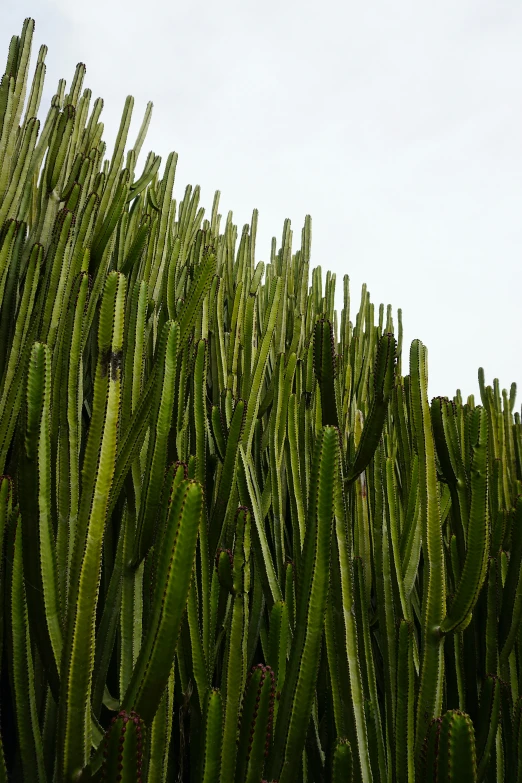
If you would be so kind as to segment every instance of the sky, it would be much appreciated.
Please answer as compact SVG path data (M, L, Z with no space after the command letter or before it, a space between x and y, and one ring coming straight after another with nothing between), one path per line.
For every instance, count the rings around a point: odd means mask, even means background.
M522 395L522 103L519 90L522 73L522 4L517 0L443 0L437 3L409 0L354 2L271 0L174 3L161 0L1 0L0 57L5 62L10 36L19 33L25 16L36 19L33 56L43 42L49 47L42 111L46 112L60 76L70 83L77 61L87 64L86 86L104 99L105 138L111 151L126 95L135 96L132 139L150 99L155 106L145 148L165 157L173 149L179 154L174 195L181 197L187 184L201 185L203 207L210 210L215 189L221 190L220 212L232 210L239 229L250 220L253 208L260 210L256 260L269 260L271 236L281 239L284 218L291 218L296 250L305 216L312 215L312 265L337 273L337 307L342 307L342 277L349 274L353 314L365 281L373 302L402 307L406 355L412 338L420 338L428 347L429 395L478 394L477 369L483 365L488 383L498 376L502 389L519 382L518 410Z

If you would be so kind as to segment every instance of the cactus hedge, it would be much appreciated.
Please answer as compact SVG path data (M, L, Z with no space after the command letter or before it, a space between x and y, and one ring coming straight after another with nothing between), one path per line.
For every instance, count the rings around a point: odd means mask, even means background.
M0 632L1 692L0 781L186 781L192 783L305 783L522 782L522 430L514 383L508 393L479 372L480 396L428 399L427 349L418 339L404 356L400 310L375 308L364 286L358 311L351 308L348 276L340 318L334 307L336 275L310 267L311 221L306 217L298 248L287 220L279 249L274 239L268 264L255 261L257 211L239 233L231 213L222 221L217 191L208 217L200 205L200 187L187 187L180 201L173 197L177 155L147 154L142 170L136 170L152 111L150 104L134 143L127 138L134 100L127 98L112 157L106 157L100 101L83 88L85 65L79 64L69 87L61 80L44 121L38 119L47 48L41 46L32 79L28 71L35 22L26 19L20 36L12 37L0 91Z

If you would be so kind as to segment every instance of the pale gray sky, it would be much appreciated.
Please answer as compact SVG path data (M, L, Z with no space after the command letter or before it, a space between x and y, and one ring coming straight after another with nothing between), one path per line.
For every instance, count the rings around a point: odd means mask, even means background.
M179 197L188 183L201 185L204 206L210 208L215 189L222 190L221 213L231 209L240 228L256 206L260 213L257 258L267 260L272 235L280 238L284 218L291 218L296 244L306 213L313 219L312 263L337 272L339 305L344 273L350 274L353 306L358 302L362 283L367 282L373 302L402 307L407 353L410 340L419 336L429 348L429 394L477 393L477 367L483 365L488 383L498 376L502 388L522 379L521 341L522 251L522 5L519 0L442 0L437 3L407 0L392 3L263 1L257 3L233 1L177 3L158 0L1 0L0 57L5 60L10 35L19 33L25 15L36 18L34 55L42 42L48 45L45 112L60 76L70 81L78 60L87 63L86 86L105 99L106 140L112 144L126 94L135 95L135 128L149 99L154 102L154 114L145 147L165 157L174 148L179 154L175 191Z

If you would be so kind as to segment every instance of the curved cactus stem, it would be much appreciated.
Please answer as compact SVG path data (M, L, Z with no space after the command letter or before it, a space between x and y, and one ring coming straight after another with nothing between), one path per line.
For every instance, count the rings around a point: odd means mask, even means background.
M396 352L396 342L393 334L385 334L380 338L375 364L373 397L369 414L366 420L362 434L353 463L349 469L346 479L347 483L352 483L368 465L374 454L381 437L389 402L394 387L394 372Z
M159 352L160 359L155 384L151 415L152 425L149 441L144 483L141 492L141 499L133 555L129 565L135 569L142 561L154 540L154 527L157 515L167 455L167 445L170 428L174 398L174 386L180 330L176 322L166 322L163 332Z
M463 623L475 604L486 574L486 566L489 543L487 505L487 424L485 411L481 410L477 441L473 446L473 454L471 470L471 501L469 521L466 539L466 556L456 594L449 610L440 627L442 633L448 633Z
M154 601L151 608L151 617L130 682L122 702L122 709L134 708L143 718L146 724L150 725L158 708L172 668L181 621L186 605L192 577L197 537L203 509L203 497L201 485L191 480L184 480L179 484L171 504L168 522L162 541L162 550L158 555L158 562Z
M270 292L270 306L265 328L257 354L252 376L252 381L247 405L245 425L242 438L242 442L246 455L250 452L254 431L255 422L257 418L261 397L262 383L266 368L270 348L280 307L282 290L282 282L279 277L272 281Z

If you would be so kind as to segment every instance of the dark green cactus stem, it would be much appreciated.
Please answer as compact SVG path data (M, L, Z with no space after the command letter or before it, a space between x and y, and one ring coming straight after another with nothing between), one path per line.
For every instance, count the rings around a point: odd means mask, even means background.
M315 449L309 514L298 583L295 633L290 654L290 658L280 703L269 767L271 774L279 777L280 783L289 783L296 778L298 770L295 762L302 750L312 706L313 690L316 680L327 595L330 552L330 542L334 510L334 483L339 475L339 438L337 428L326 427L321 430L317 439Z
M494 746L500 714L500 706L501 702L500 698L501 684L499 678L494 675L488 674L484 680L480 696L479 721L480 728L477 737L478 780L482 780L487 768L491 753L493 752Z
M427 393L427 351L422 343L417 340L412 343L410 354L411 400L416 448L419 458L419 483L424 561L420 686L417 703L416 732L416 756L420 754L427 726L432 718L441 714L443 659L440 626L445 613L445 579L441 527L439 494L436 479L435 451Z
M512 769L514 774L516 770L516 778L514 777L517 783L522 783L522 695L517 701L514 712L513 729L514 758L516 759L516 768Z
M346 481L351 484L366 468L372 458L381 437L389 401L394 387L394 376L396 352L396 340L392 334L385 334L380 338L375 364L372 403L355 456L353 463L348 470Z
M485 411L480 408L480 421L477 434L477 439L472 448L471 481L471 501L469 519L466 531L466 556L456 593L448 613L441 624L441 633L447 633L463 623L474 606L486 574L487 548L489 541L489 531L487 505L487 425Z
M314 331L314 369L321 393L321 400L322 422L323 426L329 425L338 426L337 401L335 387L335 381L337 373L337 366L334 337L332 324L326 320L317 321Z
M415 769L413 752L414 748L414 736L415 720L414 709L415 697L414 658L413 654L414 644L414 627L412 622L400 620L398 632L397 679L397 693L395 727L395 743L396 779L397 783L409 783L415 780Z
M213 783L219 779L219 773L221 761L222 719L222 697L218 689L213 689L208 692L206 699L204 717L204 745L201 783Z
M20 478L25 489L20 498L24 535L34 542L33 546L24 548L24 570L27 582L26 587L28 609L37 637L38 648L57 699L59 686L58 672L62 651L62 615L58 584L56 545L52 519L50 425L51 359L48 347L40 343L34 343L29 361L25 410L26 425L20 472Z
M511 532L511 553L502 595L502 603L499 621L498 641L500 653L500 665L504 666L507 662L513 648L521 626L522 612L522 495L517 497Z
M177 323L167 322L164 327L160 347L160 361L157 373L151 414L153 426L149 441L144 485L141 491L141 500L135 546L131 565L134 569L143 559L154 539L154 527L157 515L167 451L167 444L174 399L174 385L180 329Z
M238 749L236 744L237 730L237 717L246 676L245 653L248 626L249 608L248 594L250 587L250 561L251 524L250 513L247 507L238 507L235 516L235 534L232 573L232 584L233 590L231 624L228 648L225 659L226 670L225 687L225 705L222 760L220 778L223 783L231 778L235 766Z
M475 744L473 725L468 715L455 710L446 712L441 722L438 752L438 759L437 780L452 783L474 783L482 779L482 775L477 776L477 770Z
M338 739L335 744L333 752L332 767L332 783L352 783L353 779L353 767L351 746L348 740L344 739Z
M179 485L173 498L159 556L154 600L152 606L152 617L126 693L122 702L122 709L134 708L143 718L146 724L150 725L158 707L172 667L182 617L186 604L192 576L198 530L203 514L203 499L201 486L196 482L184 479Z
M110 783L118 781L125 783L142 783L145 736L145 729L142 719L133 711L128 712L121 710L118 715L113 717L104 742L103 761L101 780Z
M427 781L435 781L435 783L439 780L438 774L439 762L439 752L442 718L435 718L429 723L424 740L419 762L419 779Z
M10 538L7 549L9 596L11 609L9 618L11 675L14 686L13 693L16 713L18 741L21 753L21 763L24 779L29 780L45 780L44 762L41 732L38 720L34 672L34 665L23 574L22 529L19 514L15 512L10 523Z
M279 700L286 675L287 657L289 638L289 614L288 603L283 601L276 601L273 606L270 614L270 618L267 659L270 666L273 671ZM279 701L275 703L275 715L277 716ZM291 569L287 569L287 573L291 573Z
M444 478L450 489L452 501L451 513L454 520L461 568L464 561L466 549L466 539L469 517L468 482L462 457L458 433L456 407L455 403L445 398L435 398L431 405L431 417L437 453Z
M245 691L241 707L241 711L237 761L235 777L236 783L260 783L265 759L268 755L274 714L275 682L274 674L269 666L258 664L248 675Z
M216 558L216 565L220 584L233 595L236 593L233 583L233 557L230 549L219 549Z
M228 502L231 493L238 456L238 449L245 422L245 404L243 400L238 400L235 407L231 422L227 440L225 456L217 490L217 496L210 522L209 543L209 557L214 557L217 548L221 539L223 523L226 515Z

